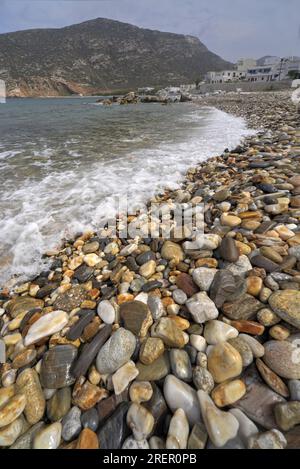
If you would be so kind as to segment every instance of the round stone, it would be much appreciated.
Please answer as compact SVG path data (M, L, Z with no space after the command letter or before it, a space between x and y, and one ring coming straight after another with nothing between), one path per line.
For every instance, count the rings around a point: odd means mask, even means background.
M74 439L78 436L80 432L82 427L81 422L81 411L78 407L74 406L69 411L65 416L62 421L62 437L66 442L70 441Z
M214 380L210 372L205 368L200 366L196 366L193 370L193 382L197 390L202 390L210 394L214 387Z
M296 290L288 290L278 291L272 294L269 299L269 303L273 311L280 317L285 321L291 324L300 329L300 291Z
M266 364L272 371L280 376L280 377L290 379L300 379L300 364L299 355L297 345L287 341L282 341L272 340L264 344L265 352L263 359Z
M110 338L104 345L100 350L97 357L96 364L98 371L102 374L109 374L113 373L124 364L129 361L135 349L136 345L136 339L134 335L129 331L123 328L119 328Z
M97 409L94 407L82 413L81 418L81 423L83 427L84 428L88 428L95 432L98 428L100 419L99 416Z
M115 320L115 310L111 303L107 300L103 300L98 304L97 313L104 323L109 324L113 324Z
M218 407L224 407L233 404L244 396L246 392L246 386L242 380L232 380L218 385L212 392L212 398L215 403Z
M179 244L175 243L171 241L165 241L162 247L161 252L162 257L167 260L173 261L177 264L182 261L183 261L184 257L183 252Z
M213 377L215 382L221 383L231 378L237 377L241 374L242 370L242 360L241 356L238 351L227 342L222 342L212 347L212 348L208 355L208 369L211 373Z
M153 389L150 382L148 381L136 381L131 384L129 391L129 394L131 401L139 404L143 402L146 402L150 400L153 394Z
M61 438L62 424L57 422L50 425L48 425L44 428L37 432L34 438L33 445L33 449L57 449L60 443Z
M221 321L216 320L212 320L205 323L204 333L204 337L208 344L214 345L220 342L228 341L227 340L233 338L238 337L238 330L231 326Z

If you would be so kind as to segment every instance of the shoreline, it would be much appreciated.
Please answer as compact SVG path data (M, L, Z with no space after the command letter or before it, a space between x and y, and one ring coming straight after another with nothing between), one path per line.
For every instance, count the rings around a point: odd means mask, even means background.
M250 127L258 130L256 135L244 138L237 148L214 157L189 169L180 189L155 196L155 202L205 204L204 223L204 242L191 248L189 238L132 240L99 238L96 233L87 233L66 242L60 251L50 256L52 264L48 272L18 286L12 298L8 290L0 292L0 356L6 360L0 369L1 384L9 404L13 399L20 412L9 416L0 435L0 446L48 448L52 445L65 448L144 448L195 449L223 447L238 448L300 448L299 416L300 398L300 362L293 359L293 342L300 334L300 117L290 100L290 91L212 96L199 100L199 105L207 105L246 119ZM36 396L35 402L26 398L32 393Z

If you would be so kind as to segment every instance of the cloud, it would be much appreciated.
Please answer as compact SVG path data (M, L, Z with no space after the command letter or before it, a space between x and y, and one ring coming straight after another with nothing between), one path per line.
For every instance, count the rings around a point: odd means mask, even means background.
M209 48L227 59L234 60L241 56L249 56L258 57L266 54L283 55L299 54L300 31L299 22L299 0L289 0L284 2L280 0L140 0L0 0L0 32L5 32L22 29L46 27L61 27L99 17L105 17L127 22L143 27L194 35L198 36Z

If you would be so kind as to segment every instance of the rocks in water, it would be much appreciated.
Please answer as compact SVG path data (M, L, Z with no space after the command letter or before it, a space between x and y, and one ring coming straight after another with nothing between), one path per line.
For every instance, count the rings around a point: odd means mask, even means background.
M165 345L169 347L180 348L184 347L186 342L185 337L183 333L169 317L163 317L153 326L152 330L152 334L159 338L161 338Z
M141 405L136 403L132 403L129 408L126 419L128 427L131 429L135 439L139 441L146 439L152 431L154 426L154 417L146 408Z
M292 357L297 357L297 349L293 343L286 341L282 341L272 340L264 343L265 353L263 359L266 364L272 371L280 376L280 377L290 379L300 379L300 361Z
M208 369L212 375L215 382L220 383L229 379L234 378L240 375L242 371L242 360L241 356L238 351L227 342L221 342L213 346L208 356Z
M238 330L231 326L221 321L216 320L206 321L204 331L204 336L208 344L214 345L220 342L226 341L230 339L238 336Z
M46 403L44 395L41 386L38 374L35 369L28 368L21 372L18 377L16 383L18 391L26 396L26 404L24 410L25 415L27 420L30 425L33 425L40 421L44 415Z
M139 358L141 362L145 365L148 365L152 363L160 357L164 352L165 348L162 339L154 337L149 337L142 343L139 354Z
M77 378L80 376L85 374L96 356L103 345L107 340L110 336L112 329L111 325L106 325L95 335L91 342L84 345L81 352L79 358L75 361L71 371L72 375Z
M269 303L273 311L281 318L288 323L300 329L300 291L286 289L288 290L279 291L275 292L271 295L269 299Z
M54 423L46 426L37 432L34 437L33 444L33 449L57 449L60 443L61 438L62 424L58 422Z
M166 449L186 449L188 440L189 432L189 424L185 414L182 409L177 409L174 413L173 417L171 419L169 427L168 434L166 442Z
M169 407L173 412L180 408L184 411L187 418L190 424L193 425L201 420L200 410L196 392L192 387L172 375L168 375L164 382L164 396Z
M161 257L169 261L173 261L177 264L182 261L183 261L184 258L183 251L180 245L171 241L165 241L163 245L161 251Z
M47 416L51 422L55 422L60 420L67 414L70 409L71 405L71 391L69 387L65 387L56 391L54 395L48 400L47 405Z
M81 411L78 407L74 406L68 412L64 417L62 421L62 437L64 441L68 442L74 439L78 436L81 431L82 427L81 420Z
M222 411L217 408L208 394L201 390L200 389L197 393L201 409L201 414L205 424L206 429L208 433L209 437L213 444L217 447L221 447L225 445L228 441L236 437L239 427L239 423L235 416L227 412Z
M65 311L57 310L50 313L46 314L39 319L30 327L26 336L24 340L24 345L28 346L37 342L41 339L48 336L60 331L68 322L68 315Z
M190 359L188 354L185 350L173 349L170 352L170 360L171 368L173 373L178 379L189 382L192 378L192 369Z
M214 303L208 296L206 292L200 292L195 295L186 302L186 305L193 318L196 323L203 323L209 320L215 319L218 317L219 313Z
M98 305L97 309L97 313L104 323L109 324L113 324L115 320L115 310L111 303L107 300L102 300Z
M283 434L276 429L271 430L264 433L259 433L250 437L248 443L248 449L285 449L287 443L286 439Z
M121 304L120 309L120 315L124 322L124 327L129 330L134 334L141 337L145 337L147 333L150 326L152 325L153 321L151 313L147 305L140 301L132 301Z
M136 345L136 339L134 335L129 331L123 328L119 328L109 339L103 346L100 350L97 356L96 365L99 372L103 374L109 374L114 372L124 364L129 361L135 349Z
M42 386L51 389L57 389L69 386L75 382L75 378L72 374L71 370L78 353L77 348L71 345L59 345L52 348L45 353L42 360L40 377Z
M239 258L240 254L237 246L234 240L230 237L224 237L222 241L220 247L220 254L223 259L231 263L237 262Z
M121 366L112 376L112 381L114 389L115 394L118 395L120 394L126 389L130 382L134 380L139 373L138 369L136 367L134 362L132 361L128 361L125 365Z
M268 368L262 360L258 358L256 361L256 365L258 370L259 371L261 376L268 386L283 397L288 398L289 396L289 391L286 385L281 379L281 378L274 373L270 368Z
M192 276L195 283L199 288L202 291L209 291L215 275L217 273L217 269L211 268L201 267L196 269L195 269Z
M289 401L291 402L279 403L274 407L274 413L276 422L280 429L284 431L288 431L292 429L292 428L300 423L300 401Z
M20 393L15 395L5 402L0 408L0 429L10 424L20 416L24 410L26 403L26 396Z
M213 389L212 394L212 398L215 404L219 407L223 407L228 406L234 403L240 399L245 395L246 391L246 386L242 380L236 379L237 380L228 381L220 384Z

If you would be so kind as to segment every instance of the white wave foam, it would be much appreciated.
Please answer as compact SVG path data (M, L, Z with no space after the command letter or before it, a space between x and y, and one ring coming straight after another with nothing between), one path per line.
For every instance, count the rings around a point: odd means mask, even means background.
M121 197L127 194L129 201L143 202L164 187L178 188L187 169L194 164L221 153L225 148L233 148L239 143L242 137L251 133L243 120L228 115L220 111L214 110L209 115L207 126L203 129L192 128L186 140L179 143L163 143L155 148L133 151L125 156L103 160L86 167L83 172L82 166L75 165L67 171L51 172L40 182L34 183L29 179L13 190L4 193L3 202L6 209L0 224L0 243L3 247L2 252L0 246L0 284L3 284L14 275L19 275L23 279L34 276L41 270L44 264L41 258L42 253L56 245L64 236L70 236L82 230L91 228L96 229L106 216L113 216L115 208L114 196ZM8 266L1 268L1 258L4 254L10 258ZM195 119L202 116L200 110L194 113Z

